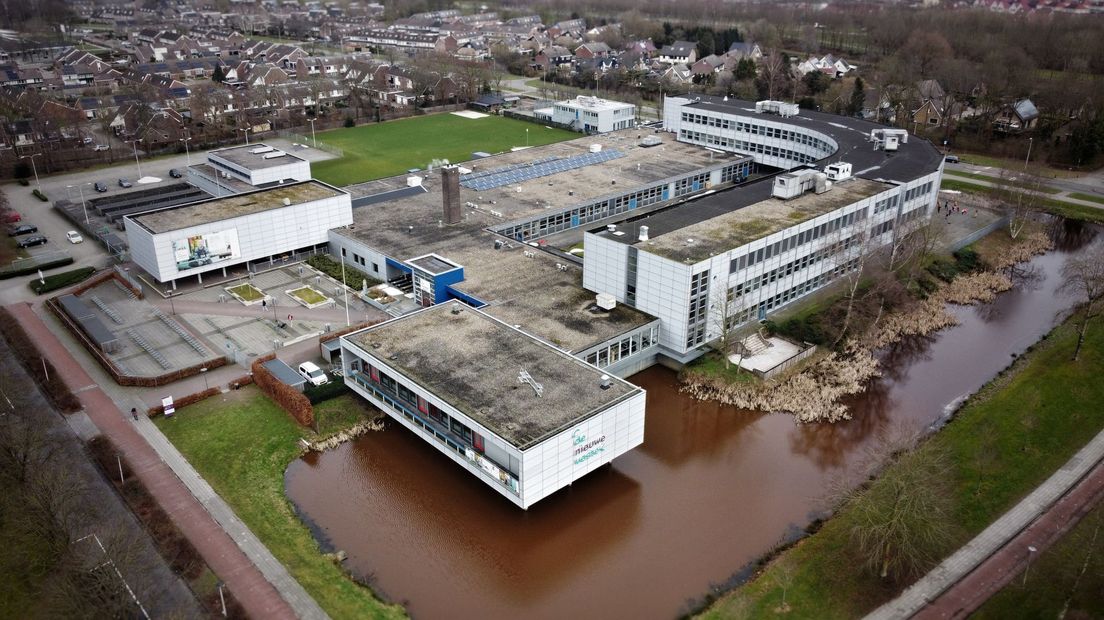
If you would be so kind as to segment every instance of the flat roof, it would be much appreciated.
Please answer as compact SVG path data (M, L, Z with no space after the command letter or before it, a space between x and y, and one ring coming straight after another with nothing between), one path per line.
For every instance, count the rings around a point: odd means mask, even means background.
M282 149L277 149L263 143L250 144L211 151L207 155L218 157L248 170L257 170L307 161ZM265 155L271 155L276 153L284 153L283 156L266 158ZM255 150L269 149L264 152L254 153Z
M316 180L308 180L226 197L216 198L158 210L132 217L134 222L155 234L159 234L190 227L321 200L346 193ZM290 204L283 204L286 198Z
M416 267L432 275L436 275L457 269L459 265L454 264L435 255L431 254L406 261L407 263Z
M575 98L556 102L558 104L584 109L600 110L611 110L622 109L628 107L635 107L634 104L623 102L604 99L592 96L579 95Z
M343 337L523 451L642 390L622 380L611 376L609 389L601 389L602 371L495 318L462 304L447 302ZM539 397L531 386L519 381L519 373L524 370L544 388Z
M788 200L771 197L752 204L654 236L650 227L648 241L640 241L627 230L625 236L638 247L656 255L681 262L696 263L713 255L721 253L835 210L892 188L891 185L863 179L853 178L834 185L822 195L809 191ZM637 228L649 222L645 218L635 223Z

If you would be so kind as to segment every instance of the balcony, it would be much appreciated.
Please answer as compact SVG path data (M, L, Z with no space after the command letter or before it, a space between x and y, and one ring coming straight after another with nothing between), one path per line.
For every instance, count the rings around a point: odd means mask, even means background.
M407 421L423 430L427 436L431 437L466 460L486 478L504 487L515 496L520 496L519 480L507 469L484 455L478 453L470 443L453 433L443 424L430 418L405 402L363 373L355 371L348 374L358 388L362 389L407 419Z

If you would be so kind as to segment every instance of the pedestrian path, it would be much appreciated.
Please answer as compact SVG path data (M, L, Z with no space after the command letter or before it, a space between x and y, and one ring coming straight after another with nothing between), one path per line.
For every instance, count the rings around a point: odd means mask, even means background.
M8 306L8 310L27 332L45 358L49 359L71 390L82 389L77 395L90 419L126 457L136 474L181 531L196 548L211 568L228 586L249 616L256 618L328 618L326 614L180 455L148 419L140 418L137 424L123 413L128 398L122 396L122 406L113 400L103 388L116 388L113 383L101 381L98 387L87 387L96 383L81 364L27 303Z
M1100 463L1104 461L1104 431L1102 431L1064 465L1018 504L1003 515L968 543L907 589L897 598L882 606L867 616L867 620L903 619L912 617L949 588L964 578L1026 528L1053 505Z

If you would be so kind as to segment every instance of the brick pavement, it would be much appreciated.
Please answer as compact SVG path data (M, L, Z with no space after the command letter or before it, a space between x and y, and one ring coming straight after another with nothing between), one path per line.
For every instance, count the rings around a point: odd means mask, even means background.
M912 618L955 585L961 582L983 563L1021 534L1042 515L1058 505L1059 501L1104 461L1104 432L1101 432L1064 465L1019 503L895 599L885 604L867 616L867 620L882 620ZM1023 550L1027 547L1016 545L1009 552L1020 554L1020 559L1026 560Z
M84 370L80 362L70 354L49 328L32 310L29 304L16 304L7 307L36 343L41 353L50 359L69 387L77 394L90 418L127 458L135 472L183 534L191 541L211 568L226 584L251 617L264 618L327 617L312 599L317 613L296 612L231 537L136 429L134 425ZM234 527L245 529L238 521Z

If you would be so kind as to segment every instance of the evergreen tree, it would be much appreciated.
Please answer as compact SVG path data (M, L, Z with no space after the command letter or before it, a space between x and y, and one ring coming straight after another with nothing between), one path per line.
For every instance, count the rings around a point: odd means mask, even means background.
M854 84L854 88L847 106L847 113L851 116L855 116L861 113L865 103L865 86L861 77L857 77Z
M221 83L225 81L226 77L221 64L216 66L212 76L212 79L214 82Z

